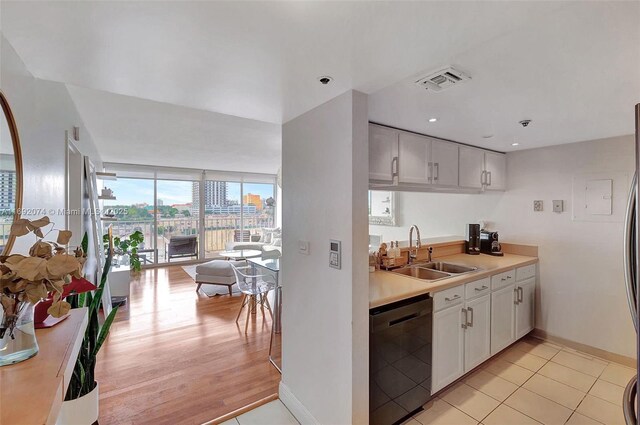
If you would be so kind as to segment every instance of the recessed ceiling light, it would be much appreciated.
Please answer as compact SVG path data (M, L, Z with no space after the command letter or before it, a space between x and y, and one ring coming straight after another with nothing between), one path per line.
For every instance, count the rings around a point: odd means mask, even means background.
M515 142L510 145L514 146L518 146L520 144L516 142Z
M430 117L428 121L433 123L434 122L438 121L437 120L437 118L433 117L431 119Z
M317 78L320 83L324 85L326 85L333 81L333 78L330 76L321 76Z

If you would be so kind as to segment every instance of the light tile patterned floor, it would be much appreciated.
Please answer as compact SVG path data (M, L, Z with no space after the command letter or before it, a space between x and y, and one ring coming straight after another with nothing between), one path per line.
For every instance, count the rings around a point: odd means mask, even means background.
M404 424L411 425L457 425L461 424L508 425L545 424L589 425L593 424L624 425L622 409L622 394L627 383L635 373L634 369L610 362L564 347L527 337L486 363L478 370L437 397L425 406L425 410Z
M265 404L254 409L222 423L221 425L299 425L299 423L280 400L278 399Z
M633 369L613 363L564 347L527 337L486 363L478 370L431 401L424 410L405 423L405 425L531 425L545 424L590 425L595 424L624 425L621 403L624 387L635 373ZM226 422L221 425L298 425L297 421L279 400L275 400Z

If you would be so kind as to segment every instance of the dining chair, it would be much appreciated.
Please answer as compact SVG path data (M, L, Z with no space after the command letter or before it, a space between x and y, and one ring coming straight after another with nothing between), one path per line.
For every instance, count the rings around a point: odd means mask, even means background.
M256 311L257 306L260 305L264 317L264 308L266 307L273 320L273 314L267 296L268 292L276 288L277 284L274 278L270 275L254 274L256 271L247 267L240 268L230 263L236 277L236 282L239 289L243 294L242 304L236 318L236 324L242 312L243 308L247 307L247 317L245 325L245 332L246 334L251 313ZM247 269L251 270L248 275Z

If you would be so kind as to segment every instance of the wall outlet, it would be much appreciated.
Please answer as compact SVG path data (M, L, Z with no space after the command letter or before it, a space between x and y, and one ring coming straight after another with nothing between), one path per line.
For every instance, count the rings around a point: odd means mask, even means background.
M533 210L536 212L542 212L543 210L543 201L541 200L534 200L533 203Z
M553 212L560 213L562 213L564 210L564 205L563 200L554 200L552 201L553 205Z

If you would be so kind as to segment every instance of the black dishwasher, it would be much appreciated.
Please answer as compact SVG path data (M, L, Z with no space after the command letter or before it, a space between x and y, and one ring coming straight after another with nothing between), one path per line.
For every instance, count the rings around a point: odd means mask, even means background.
M369 393L370 425L389 425L399 423L420 409L431 397L431 352L433 299L428 295L423 295L370 309L370 389Z

